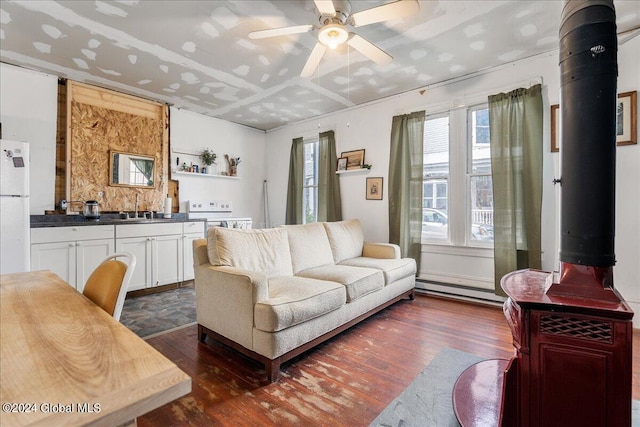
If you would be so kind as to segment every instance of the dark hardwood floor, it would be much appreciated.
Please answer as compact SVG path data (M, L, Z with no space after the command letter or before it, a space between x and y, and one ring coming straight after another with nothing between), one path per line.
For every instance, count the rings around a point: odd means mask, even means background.
M138 418L138 426L210 426L219 425L242 426L293 425L316 426L367 426L394 398L398 396L445 346L489 358L509 358L513 352L510 333L501 308L419 295L414 301L401 301L312 350L284 365L280 381L272 384L267 382L262 366L208 338L206 344L198 344L196 325L152 338L147 341L192 377L192 393ZM633 371L633 399L640 399L640 331L634 330Z

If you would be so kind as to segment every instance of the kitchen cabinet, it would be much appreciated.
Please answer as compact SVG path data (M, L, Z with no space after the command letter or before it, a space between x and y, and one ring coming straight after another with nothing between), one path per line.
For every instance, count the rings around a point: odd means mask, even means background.
M98 225L94 226L31 228L31 271L44 270L51 270L73 286L80 292L83 292L84 285L89 276L105 257L114 253L115 246L113 225Z
M194 240L205 237L204 231L205 229L205 222L199 221L194 222L187 222L183 223L183 281L194 280L193 257L193 252L192 245Z
M173 283L181 282L183 278L184 250L183 223L171 223L157 224L136 224L116 225L115 242L117 251L127 251L136 256L137 264L129 286L129 291L143 289Z

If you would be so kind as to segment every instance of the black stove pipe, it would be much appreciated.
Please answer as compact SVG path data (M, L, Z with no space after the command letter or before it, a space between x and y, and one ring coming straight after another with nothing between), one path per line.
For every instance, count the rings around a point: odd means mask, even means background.
M612 0L572 0L564 2L560 30L561 108L561 164L562 176L560 261L573 264L600 267L614 266L616 137L617 71L617 41L614 4Z

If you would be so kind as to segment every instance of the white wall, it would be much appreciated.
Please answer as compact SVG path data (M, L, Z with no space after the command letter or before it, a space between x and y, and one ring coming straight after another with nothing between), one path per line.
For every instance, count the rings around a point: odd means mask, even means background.
M630 305L635 312L634 327L640 327L640 144L629 146L621 146L617 148L616 198L616 232L615 243L616 265L614 269L614 284ZM640 37L636 36L634 39L619 47L618 60L619 71L618 84L618 93L633 91L640 91ZM635 109L640 117L640 108ZM640 118L636 121L640 126Z
M287 164L292 139L309 133L332 129L336 131L337 152L365 148L365 163L373 164L370 173L340 177L344 218L358 218L362 221L366 240L371 241L388 241L388 206L387 179L391 122L393 116L423 109L430 114L484 101L487 95L528 85L542 76L544 109L543 226L542 234L543 267L546 271L558 269L559 233L559 189L552 186L552 179L559 176L559 153L550 153L550 105L559 104L560 92L558 53L554 52L513 63L481 74L469 79L428 88L422 96L417 90L377 102L284 127L267 133L268 161L267 178L273 189L270 194L270 215L274 224L284 223L288 174ZM640 181L640 145L618 147L617 188L617 221L616 252L618 260L614 273L616 287L636 311L640 312ZM492 260L482 251L463 251L463 255L449 256L450 247L443 248L423 247L421 277L449 277L452 283L492 288L493 276ZM619 47L619 68L618 93L640 89L640 36ZM367 176L382 176L385 181L382 201L365 201L365 180ZM636 328L640 325L640 314L635 319Z
M170 133L171 149L170 164L173 170L176 166L176 158L183 162L201 165L200 159L194 155L186 155L178 152L199 154L207 147L217 154L217 168L224 170L226 164L224 154L234 157L240 157L241 161L238 167L238 179L216 178L205 176L189 176L172 174L172 178L179 181L180 210L185 212L187 200L231 200L233 204L233 217L251 217L256 228L264 226L263 197L263 182L266 177L265 148L266 137L264 132L199 114L170 107Z
M57 77L35 72L6 64L0 62L0 121L2 125L2 138L7 139L28 142L30 146L30 214L44 214L45 210L54 209L57 112Z

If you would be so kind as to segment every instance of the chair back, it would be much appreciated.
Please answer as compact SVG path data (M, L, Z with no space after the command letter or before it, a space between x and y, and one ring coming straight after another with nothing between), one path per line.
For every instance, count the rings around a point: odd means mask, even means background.
M136 259L133 254L126 252L112 254L104 259L100 265L95 269L89 277L84 287L83 294L101 308L117 320L119 320L124 303L128 286L136 264ZM117 258L124 258L126 263L116 259Z

